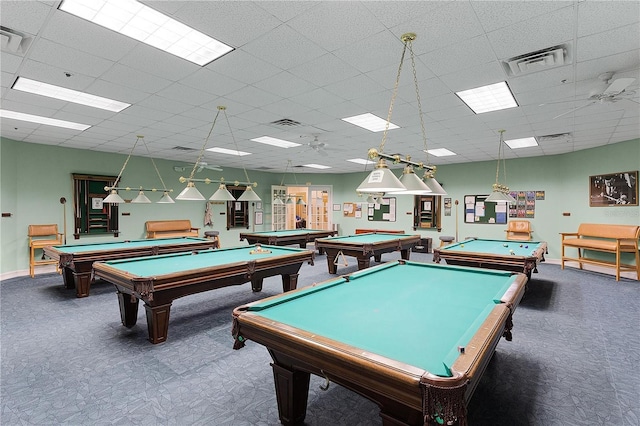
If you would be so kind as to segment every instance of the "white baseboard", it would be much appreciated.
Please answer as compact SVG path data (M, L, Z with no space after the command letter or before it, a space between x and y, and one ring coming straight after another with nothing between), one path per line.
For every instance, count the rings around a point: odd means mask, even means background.
M613 276L615 279L615 268L611 267L606 267L590 264L583 263L583 270L586 270ZM637 280L637 275L632 271L623 271L619 276L633 280ZM565 268L569 267L572 268L578 269L579 265L577 261L565 261ZM545 263L553 264L557 265L561 265L561 259L552 259L546 258Z
M0 275L0 281L2 281L13 278L25 276L29 276L29 269L24 269L26 270L21 270L13 271L1 274ZM56 272L56 265L41 265L36 267L34 271L36 278L40 274Z

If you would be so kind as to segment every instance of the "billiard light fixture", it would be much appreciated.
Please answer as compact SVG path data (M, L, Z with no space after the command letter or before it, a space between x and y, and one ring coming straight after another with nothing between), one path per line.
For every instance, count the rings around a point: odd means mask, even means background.
M374 194L378 199L386 194L446 195L446 192L434 177L436 167L422 162L413 162L409 156L403 158L400 154L390 155L383 153L388 131L392 127L391 120L393 108L397 94L402 67L407 49L409 50L414 79L415 88L423 139L424 151L427 157L428 164L428 152L424 122L415 67L415 57L412 47L412 43L416 38L416 33L406 33L401 36L404 45L391 100L387 119L385 125L381 143L378 149L373 148L369 149L367 156L369 160L377 160L375 167L363 182L357 187L356 192L360 194ZM397 178L387 166L387 159L396 164L401 163L405 165L401 179ZM416 175L414 168L426 170L422 179Z
M226 106L218 106L216 115L189 177L187 178L181 176L178 180L182 183L187 183L187 185L183 190L176 198L177 200L190 201L201 201L206 199L195 186L195 182L203 182L206 184L215 183L219 183L218 190L208 199L211 201L236 201L234 196L227 190L224 178L218 180L194 178L194 175L201 161L218 118L221 112L223 113L236 148L235 152L240 153L237 148L237 144L226 113ZM242 185L246 186L245 190L242 195L238 197L237 201L261 201L260 197L252 189L257 186L257 182L250 182L245 166L243 166L246 182L235 181L233 185L237 186Z
M499 130L499 139L498 156L495 182L492 186L492 192L485 200L485 202L504 203L513 203L517 201L509 194L509 189L506 185L506 166L503 152L504 148L504 144L503 135L506 130ZM503 162L504 185L499 183L498 178L499 180L500 162Z
M135 189L131 187L118 187L122 175L128 163L133 152L140 141L144 144L148 154L150 154L148 147L142 135L137 135L136 140L117 177L112 186L105 186L104 190L110 194L103 199L103 203L110 203L114 204L125 203L125 201L118 193L119 190L131 191ZM165 188L166 186L152 157L151 161L156 172L162 184L162 189L158 189L154 188L150 189L146 189L141 186L135 190L139 191L137 196L130 203L151 203L151 201L144 193L144 191L149 191L154 192L159 191L163 191L163 195L157 203L175 203L169 194L174 190Z
M288 205L292 205L294 204L299 205L306 206L306 202L304 201L303 196L292 194L284 194L283 196L279 195L274 196L273 204L280 205L284 204ZM297 186L299 186L297 178L292 166L292 161L289 159L283 175L281 180L280 187L286 186L284 182L288 171L290 168L293 175L295 184Z

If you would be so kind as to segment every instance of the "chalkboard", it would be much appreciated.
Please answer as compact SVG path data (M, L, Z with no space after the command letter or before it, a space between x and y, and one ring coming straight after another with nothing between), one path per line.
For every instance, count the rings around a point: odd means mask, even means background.
M465 211L464 219L465 223L496 224L507 224L508 207L508 203L504 203L484 202L489 195L465 195L464 199L465 203L464 205Z

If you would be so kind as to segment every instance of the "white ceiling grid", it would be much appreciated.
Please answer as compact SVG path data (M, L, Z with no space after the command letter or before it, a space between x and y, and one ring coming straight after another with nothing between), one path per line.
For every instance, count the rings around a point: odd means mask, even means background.
M21 141L127 154L141 133L153 157L192 163L206 138L219 105L226 105L234 139L222 117L216 124L208 147L236 148L253 154L241 157L206 153L206 163L283 172L291 159L295 166L315 162L333 167L327 170L302 169L310 173L345 173L363 170L363 166L345 160L365 157L369 148L379 146L383 136L344 122L342 118L370 112L386 119L402 50L401 34L416 32L413 48L429 149L446 148L459 155L447 157L428 157L435 166L497 159L498 130L506 128L505 139L568 133L568 137L543 139L538 147L504 151L507 159L560 154L640 138L640 2L636 1L316 1L143 1L147 5L236 48L203 68L57 9L59 1L1 1L0 25L31 37L27 52L1 52L1 108L92 125L83 132L1 118L1 136ZM391 121L402 128L389 131L385 152L409 155L418 162L425 159L411 63L407 53ZM10 89L20 76L133 104L118 114ZM520 107L476 115L459 100L455 92L506 80ZM568 49L564 65L513 76L505 63L509 58L560 45ZM615 102L593 102L588 96L609 86L597 77L606 72L614 72L613 79L625 77L636 79ZM264 135L300 143L299 147L283 149L250 141ZM307 146L315 136L326 145L326 157ZM301 123L293 127L271 124L284 118ZM145 146L138 146L134 154L148 156ZM195 151L175 150L178 145Z

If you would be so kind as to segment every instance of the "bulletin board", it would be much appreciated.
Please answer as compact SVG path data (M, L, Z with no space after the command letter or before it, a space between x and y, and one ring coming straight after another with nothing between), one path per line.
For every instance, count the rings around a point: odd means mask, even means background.
M379 203L372 203L368 204L367 212L368 220L371 221L385 221L396 222L396 197L389 197L387 198L382 198Z
M464 198L465 211L464 218L465 223L494 224L507 224L508 209L509 209L508 203L504 203L484 202L489 195L465 195Z

